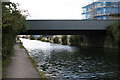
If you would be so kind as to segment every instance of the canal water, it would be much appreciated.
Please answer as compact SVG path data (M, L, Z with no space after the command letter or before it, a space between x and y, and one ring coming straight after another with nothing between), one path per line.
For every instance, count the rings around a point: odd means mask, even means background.
M61 80L75 80L84 79L93 78L97 79L108 78L119 78L120 76L120 50L114 49L97 48L79 47L69 46L57 44L55 44L47 42L42 42L37 40L33 40L23 39L21 37L21 41L22 41L24 46L28 51L30 56L32 56L38 63L38 69L41 70L45 71L48 74L54 79Z

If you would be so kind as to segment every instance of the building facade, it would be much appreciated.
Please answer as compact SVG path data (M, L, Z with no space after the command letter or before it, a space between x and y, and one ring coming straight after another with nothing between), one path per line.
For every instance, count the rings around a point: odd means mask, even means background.
M99 20L107 20L111 19L109 16L109 15L114 14L120 14L120 0L98 0L94 2L92 2L92 3L87 5L83 7L82 6L83 12L82 11L83 19L92 20L90 19Z

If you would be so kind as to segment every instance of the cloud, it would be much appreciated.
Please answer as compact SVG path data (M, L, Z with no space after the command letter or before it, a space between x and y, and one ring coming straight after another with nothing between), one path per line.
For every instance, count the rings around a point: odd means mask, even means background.
M12 2L19 3L20 5L19 9L20 8L21 9L28 10L29 14L30 12L31 17L28 17L28 19L80 19L82 18L81 14L82 10L81 7L85 4L86 4L91 0L84 0L84 3L83 0L35 0L37 1L33 0L11 0Z

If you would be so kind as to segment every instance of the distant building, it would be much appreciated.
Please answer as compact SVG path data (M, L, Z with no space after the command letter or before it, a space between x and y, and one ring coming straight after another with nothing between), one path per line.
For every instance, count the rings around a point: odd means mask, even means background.
M117 18L111 18L110 14L111 15L112 14L116 14L114 15L120 14L120 0L98 0L96 1L91 3L81 8L83 8L82 16L83 14L83 19L92 20L90 19L99 20L104 20L115 19Z

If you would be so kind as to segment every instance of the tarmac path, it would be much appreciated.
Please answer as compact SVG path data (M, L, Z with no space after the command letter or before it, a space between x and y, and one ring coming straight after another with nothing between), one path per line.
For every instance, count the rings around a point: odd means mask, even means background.
M7 67L6 72L6 77L9 78L39 78L38 72L37 72L29 59L27 54L24 48L23 49L18 46L21 44L16 44L14 47L14 57L13 55L12 60L9 66Z

